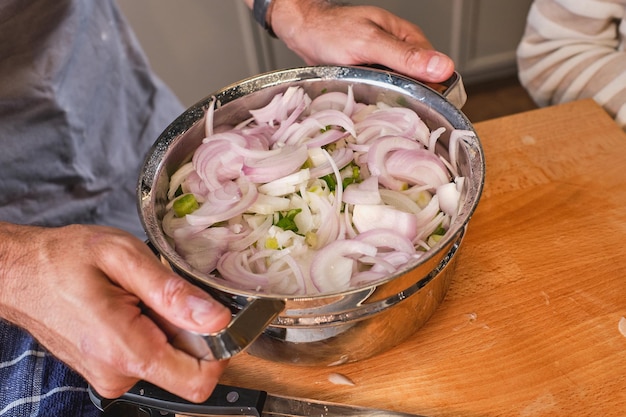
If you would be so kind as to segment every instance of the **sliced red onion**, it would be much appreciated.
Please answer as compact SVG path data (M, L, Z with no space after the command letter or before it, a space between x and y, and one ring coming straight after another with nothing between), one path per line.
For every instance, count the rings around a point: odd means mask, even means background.
M374 228L364 232L355 237L356 240L362 241L376 246L380 250L382 247L386 251L391 250L408 254L410 255L415 254L415 249L411 241L399 232L395 230L388 229L380 227L381 228Z
M388 272L376 271L372 271L371 269L369 270L355 272L351 280L351 285L356 287L377 281L389 276Z
M328 92L320 95L311 101L309 108L310 113L314 113L320 111L328 109L332 109L341 111L351 117L356 107L356 103L354 99L353 90L352 86L348 86L348 90L347 94L342 92Z
M430 133L428 144L428 150L431 152L435 152L436 146L438 140L445 131L446 130L443 126L439 128L434 130Z
M223 182L235 179L240 176L243 165L244 158L236 152L233 151L233 145L231 141L226 139L216 139L205 142L198 147L192 158L193 167L210 191L221 188Z
M298 147L286 145L280 149L280 153L271 155L264 159L248 160L244 161L243 171L250 181L257 183L266 183L281 178L294 172L300 168L308 158L307 148L303 145Z
M371 139L371 135L376 131L376 126L380 126L377 136L396 135L413 139L419 141L422 145L427 146L430 135L430 130L414 111L408 108L384 106L378 110L373 112L355 126L359 133L357 137L358 143L365 143Z
M453 175L458 176L456 172L456 168L458 165L457 155L459 146L459 140L464 137L472 138L477 137L473 131L465 130L453 130L450 135L448 151L449 153L449 163L453 169Z
M312 113L323 110L329 109L333 109L343 111L347 105L348 95L343 92L327 92L320 95L313 99L309 107L309 111Z
M304 111L307 103L304 101L300 101L296 106L288 118L284 120L280 120L280 127L273 133L271 138L273 143L286 143L286 138L287 137L283 138L290 129L294 126L300 125L296 122L299 117Z
M348 148L337 148L332 153L331 158L335 166L340 169L346 166L354 159L354 155L353 151ZM318 166L313 167L310 171L311 177L315 178L319 178L334 172L333 164L329 161L331 160L327 159L324 163ZM324 154L325 150L321 153Z
M385 275L391 275L396 271L396 267L381 257L372 257L364 256L360 258L359 257L359 261L366 265L370 265L369 271L376 273L377 272L381 273Z
M170 237L183 239L193 235L205 229L205 226L193 226L189 225L185 217L180 218L176 216L173 210L166 213L162 221L162 227L165 234Z
M312 118L308 118L299 123L294 123L282 131L279 129L276 134L271 137L276 143L281 145L288 144L294 146L298 146L303 144L308 141L311 137L315 136L326 127L319 122L319 121Z
M390 152L400 150L422 150L423 146L419 142L399 136L386 136L378 139L371 145L367 158L367 164L371 174L379 177L379 182L386 187L395 190L401 190L407 187L406 182L394 179L387 171L386 160Z
M256 122L260 124L265 124L274 125L275 122L279 122L287 119L290 112L297 108L300 103L304 101L307 105L310 103L311 99L305 94L303 89L296 87L289 87L284 93L275 95L268 105L258 109L250 111Z
M384 164L387 174L392 177L394 181L398 181L410 185L427 185L433 190L442 185L451 182L446 168L435 154L424 149L415 149L407 150L404 149L391 152Z
M200 177L199 175L194 169L187 177L182 184L183 191L186 193L190 193L195 195L198 202L204 201L209 192L208 188L204 181Z
M355 230L352 223L352 214L350 209L347 205L344 210L343 217L341 218L342 222L344 225L345 235L347 239L351 239L355 238L358 234Z
M352 135L356 137L356 133L353 121L346 114L342 112L337 110L327 109L314 113L309 117L320 122L322 126L335 126L340 127Z
M240 192L240 199L232 204L225 206L220 206L208 204L204 204L198 209L191 214L186 215L185 218L190 225L195 226L201 226L199 225L209 226L216 223L227 220L242 213L255 202L258 195L257 188L252 184L244 180L238 180L237 187Z
M424 226L420 233L417 237L417 239L425 239L436 231L442 224L446 224L448 218L443 212L439 212L433 219Z
M248 260L249 255L249 251L239 251L235 252L227 252L222 255L216 266L217 270L224 279L241 285L250 289L259 289L265 287L269 284L269 277L263 272L259 273L254 271L250 268L251 264Z
M335 197L333 205L334 205L337 215L339 215L342 207L343 183L338 167L335 161L324 148L323 152L332 168L333 172L335 176L336 184L334 193Z
M273 261L268 269L268 273L270 274L270 280L273 284L272 291L278 291L282 294L306 294L306 287L304 275L301 267L291 255L288 250L284 250L273 256ZM289 272L284 274L282 278L278 278L281 272Z
M217 265L219 259L227 249L229 240L233 239L233 233L225 227L217 227L215 228L209 228L193 235L175 239L176 251L191 265L198 270L204 273L209 273L214 270Z
M346 136L348 133L340 130L334 129L330 129L318 135L313 137L306 141L306 145L309 149L314 148L319 148L325 146L329 144L334 143Z

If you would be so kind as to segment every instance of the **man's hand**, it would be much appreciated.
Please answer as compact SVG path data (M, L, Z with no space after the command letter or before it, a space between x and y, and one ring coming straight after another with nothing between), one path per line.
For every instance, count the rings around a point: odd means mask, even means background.
M324 0L273 0L268 13L268 20L277 36L282 40L309 65L326 64L351 65L370 64L379 64L424 82L442 82L449 78L454 70L454 63L448 56L434 50L431 44L419 27L383 9L370 6L348 6L336 5Z
M188 400L199 402L209 397L227 363L199 360L172 346L163 330L141 310L144 305L180 328L201 333L215 332L225 327L231 319L230 311L205 293L165 267L143 242L129 234L112 228L97 226L71 226L59 228L45 228L0 224L0 316L26 329L55 355L85 377L98 393L106 397L117 397L124 393L140 379L146 380Z

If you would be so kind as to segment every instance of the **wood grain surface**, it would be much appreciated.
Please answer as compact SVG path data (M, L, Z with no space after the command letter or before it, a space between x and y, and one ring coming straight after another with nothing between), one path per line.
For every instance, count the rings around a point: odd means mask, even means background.
M626 416L626 338L617 327L626 310L626 135L601 108L589 99L477 123L475 127L484 147L487 166L484 194L470 224L459 255L456 273L444 302L425 326L406 342L374 358L336 367L301 367L274 363L243 354L233 359L221 383L261 389L278 394L382 408L430 416ZM339 385L328 380L334 372L352 379L354 385Z

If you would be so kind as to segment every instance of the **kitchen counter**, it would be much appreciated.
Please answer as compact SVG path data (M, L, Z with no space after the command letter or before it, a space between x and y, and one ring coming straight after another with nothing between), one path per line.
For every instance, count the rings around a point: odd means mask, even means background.
M590 99L477 123L475 127L484 147L487 164L485 190L459 252L456 272L446 298L425 326L400 346L370 359L335 367L303 367L273 363L244 354L233 359L221 383L261 389L272 393L402 411L429 416L626 416L626 329L620 333L619 322L626 314L626 135L600 107ZM354 385L333 384L328 377L336 372L354 381Z

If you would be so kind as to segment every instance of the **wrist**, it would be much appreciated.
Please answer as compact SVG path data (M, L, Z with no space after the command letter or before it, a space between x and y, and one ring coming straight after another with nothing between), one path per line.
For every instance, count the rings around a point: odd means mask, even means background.
M20 307L25 306L28 300L22 299L24 293L32 290L33 282L27 282L28 277L33 275L28 265L34 263L33 254L29 249L29 243L33 240L29 232L32 226L23 226L0 222L0 265L3 265L0 269L0 317L21 326L25 326L24 318L20 312Z
M270 0L253 0L253 14L255 19L259 25L265 29L269 35L275 38L277 37L273 30L271 23L271 15L274 1Z
M320 23L317 19L324 16L328 8L333 7L334 3L329 0L271 0L271 8L267 11L266 20L276 35L291 48L298 46L293 44L294 40L299 37L303 37L308 38L312 34L305 34L311 27L318 28L323 28L323 23Z

